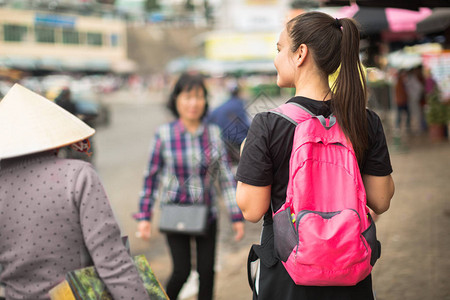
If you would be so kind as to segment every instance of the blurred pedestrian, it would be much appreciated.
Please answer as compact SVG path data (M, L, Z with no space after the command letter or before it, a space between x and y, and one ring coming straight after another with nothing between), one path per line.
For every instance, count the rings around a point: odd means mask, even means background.
M55 103L70 113L76 116L88 125L94 127L93 120L98 116L89 116L80 112L77 108L70 88L66 86L61 89L58 95L54 100ZM86 161L94 165L94 161L92 151L90 155L83 154L69 146L66 147L61 147L58 152L58 156L62 158L77 159L81 159ZM92 150L94 148L93 138L90 138L90 146Z
M64 280L67 272L94 264L99 275L114 299L149 299L137 270L122 241L119 228L114 217L106 194L96 172L90 164L83 161L58 158L56 154L60 147L71 144L83 152L89 151L88 140L95 131L77 118L43 97L19 85L14 85L0 103L0 215L0 234L2 238L0 248L0 264L3 268L0 277L0 282L5 284L6 299L49 299L48 291Z
M411 128L411 119L410 112L408 106L408 95L406 91L406 79L407 75L406 70L400 69L398 72L397 79L395 87L395 101L397 109L396 120L396 129L401 130L402 119L403 114L407 115L406 116L406 128L409 132Z
M363 72L359 57L359 31L353 20L347 18L335 19L326 14L318 12L308 12L291 19L281 33L277 45L278 53L274 61L278 73L277 84L281 87L295 87L295 96L287 102L303 106L316 116L321 115L326 118L334 114L342 130L351 143L358 160L367 196L367 205L379 215L388 209L394 186L390 174L392 170L385 138L380 119L374 112L366 109L367 95L365 80L361 76ZM289 166L294 134L296 127L291 121L275 113L263 112L256 115L251 124L243 150L237 173L237 200L246 220L257 222L264 216L261 246L253 249L248 261L260 261L255 276L250 278L253 288L253 299L286 299L373 299L371 274L354 286L308 286L296 285L286 270L274 248L274 239L272 211L278 211L285 202L289 176ZM328 77L341 65L333 93L329 88ZM321 179L310 173L312 181ZM253 273L251 267L248 272Z
M68 87L63 87L58 95L54 100L56 104L63 108L67 111L76 116L77 112L76 106L72 98L72 94L70 88Z
M182 205L198 203L207 205L209 213L206 234L195 236L188 233L166 233L167 242L171 253L173 268L166 290L170 299L177 299L179 293L191 271L191 239L195 239L197 252L196 261L200 284L199 289L198 299L204 300L213 299L215 251L217 238L217 225L218 209L216 185L217 180L227 204L235 234L235 240L240 240L244 234L243 217L235 201L235 183L220 135L220 130L217 126L204 122L208 107L207 92L202 75L182 74L176 83L168 101L168 107L177 120L161 126L156 133L152 144L148 168L140 201L140 212L134 216L138 221L138 231L143 239L149 239L151 235L151 219L158 193L158 186L162 185L163 191L160 203L165 204L174 203Z
M405 87L408 98L408 106L409 112L411 116L411 132L417 134L422 131L423 111L421 103L424 98L424 85L422 80L421 67L417 67L408 71L405 80Z
M229 87L230 94L230 98L214 110L208 117L210 122L216 124L220 127L222 137L232 164L237 165L240 158L240 147L247 134L250 123L247 113L244 106L244 101L240 94L240 88L237 82L232 82Z
M437 84L433 77L430 69L428 68L427 67L424 71L424 91L426 96L429 96L437 87L438 89Z

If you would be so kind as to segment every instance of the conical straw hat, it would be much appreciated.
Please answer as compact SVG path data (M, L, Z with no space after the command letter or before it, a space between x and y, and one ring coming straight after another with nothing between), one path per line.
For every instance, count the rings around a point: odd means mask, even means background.
M85 139L93 135L95 130L70 113L60 107L56 104L18 84L15 84L0 102L0 159L15 157L39 152L66 146Z

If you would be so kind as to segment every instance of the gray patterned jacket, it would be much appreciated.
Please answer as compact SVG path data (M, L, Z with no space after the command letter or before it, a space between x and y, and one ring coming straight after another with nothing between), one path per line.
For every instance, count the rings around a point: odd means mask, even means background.
M35 154L1 161L0 178L0 264L3 268L0 281L5 285L6 299L48 299L48 291L63 280L68 271L84 267L92 261L114 299L148 299L148 295L129 255L121 239L120 232L105 192L97 174L90 164L82 161L57 158L52 151Z

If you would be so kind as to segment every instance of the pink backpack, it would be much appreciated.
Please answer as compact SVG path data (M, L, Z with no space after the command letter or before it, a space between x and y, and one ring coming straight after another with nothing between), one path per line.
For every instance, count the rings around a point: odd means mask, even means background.
M327 117L317 116L298 104L287 103L270 112L280 115L296 125L289 167L289 180L286 201L280 209L273 213L275 249L284 266L295 284L313 286L348 286L355 285L370 274L373 266L380 255L380 244L376 238L376 230L367 208L365 191L356 157L351 144L342 131L334 116Z

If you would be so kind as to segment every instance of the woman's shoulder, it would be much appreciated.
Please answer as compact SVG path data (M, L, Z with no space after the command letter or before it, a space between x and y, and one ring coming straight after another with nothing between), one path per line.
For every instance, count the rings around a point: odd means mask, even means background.
M217 124L210 122L205 122L204 124L205 128L209 130L210 131L219 132L219 134L221 130L220 128Z
M378 122L379 119L380 121L380 118L378 114L374 111L368 108L366 108L367 115L369 122L373 121Z
M157 131L166 130L167 130L174 127L175 126L179 123L179 120L176 120L162 124L157 127Z
M252 125L249 130L260 130L279 133L292 130L295 126L289 119L278 114L274 113L270 111L261 112L256 114L252 121Z
M367 118L368 122L369 130L376 131L381 127L382 129L382 124L381 119L378 114L374 111L368 108L366 110L367 114Z
M55 165L55 168L69 170L71 170L66 172L74 171L72 173L78 175L82 173L95 173L97 174L93 165L89 162L85 161L81 159L61 158L56 158L57 161Z
M370 147L372 148L376 145L382 144L386 144L386 137L384 131L383 122L379 115L374 111L367 109L368 128L369 146Z
M170 136L170 132L171 132L173 127L178 123L178 120L174 120L176 121L169 122L158 126L155 131L155 135L161 137L159 138L163 137Z
M213 123L211 123L205 122L204 125L205 133L206 131L212 140L221 139L221 128L217 125Z

